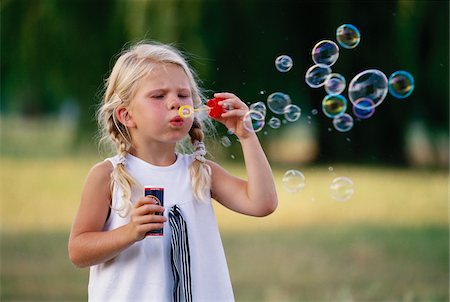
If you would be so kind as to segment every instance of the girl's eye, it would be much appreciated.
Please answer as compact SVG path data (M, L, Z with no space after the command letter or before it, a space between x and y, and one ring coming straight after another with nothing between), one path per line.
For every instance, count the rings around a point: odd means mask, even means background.
M177 97L184 98L188 98L191 96L189 95L180 95Z
M152 97L156 99L160 99L164 98L164 95L156 95Z

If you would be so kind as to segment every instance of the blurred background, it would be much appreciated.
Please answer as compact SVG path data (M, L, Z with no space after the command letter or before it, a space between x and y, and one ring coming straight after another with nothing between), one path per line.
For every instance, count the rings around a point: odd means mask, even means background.
M296 122L283 122L280 128L264 127L258 135L272 165L279 195L279 209L267 218L242 217L216 205L216 209L237 301L449 301L448 173L449 161L449 1L397 1L191 0L66 0L1 0L1 21L0 161L1 181L1 301L86 301L88 271L74 268L68 259L66 249L69 230L78 205L80 192L90 167L108 155L97 149L95 111L102 95L104 82L119 52L125 47L142 40L171 43L187 54L208 96L217 91L232 91L250 105L260 101L266 103L269 94L279 91L286 93L303 112ZM361 34L361 43L354 49L340 49L340 56L332 70L345 76L347 83L359 72L373 68L383 71L387 77L397 70L409 71L415 79L415 89L409 98L397 99L389 94L369 120L356 119L352 130L343 133L335 130L330 119L322 114L323 88L312 89L305 82L305 73L312 64L311 49L321 40L336 40L336 28L345 23L355 24ZM217 135L209 140L212 157L235 174L246 177L239 143L218 124ZM347 201L339 202L329 194L330 182L340 175L352 179L355 191ZM292 169L299 170L305 177L305 189L292 193L285 189L282 179L285 172ZM275 68L275 59L284 53L294 59L290 72L282 73ZM228 137L232 144L221 144L222 137ZM266 120L275 115L268 111Z

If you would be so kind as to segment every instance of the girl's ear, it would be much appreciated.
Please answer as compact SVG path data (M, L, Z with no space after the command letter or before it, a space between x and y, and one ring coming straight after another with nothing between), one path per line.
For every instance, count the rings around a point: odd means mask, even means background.
M116 117L119 121L122 124L128 128L133 128L136 126L134 122L130 113L126 107L122 106L118 106L115 111Z

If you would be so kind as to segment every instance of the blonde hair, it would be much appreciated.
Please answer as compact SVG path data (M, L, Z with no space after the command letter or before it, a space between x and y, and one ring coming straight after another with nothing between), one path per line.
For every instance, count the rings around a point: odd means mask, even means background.
M97 119L100 129L100 143L106 143L112 146L120 157L119 163L115 167L111 175L111 192L116 184L123 190L122 203L116 208L111 208L123 217L127 216L132 208L131 193L133 186L142 186L127 172L124 159L132 146L131 136L127 128L117 120L115 110L120 105L127 107L135 95L139 80L148 75L157 64L171 63L180 66L185 72L189 80L194 107L200 107L204 99L195 73L189 66L185 57L180 51L169 45L141 42L122 52L116 62L105 84L105 91L101 105L97 111ZM192 187L194 195L197 199L205 201L211 185L211 172L203 157L197 155L189 168L192 181ZM212 123L209 119L196 114L189 132L190 142L188 138L177 143L176 150L181 153L191 152L200 144L196 142L202 142L205 136L203 131L213 130Z

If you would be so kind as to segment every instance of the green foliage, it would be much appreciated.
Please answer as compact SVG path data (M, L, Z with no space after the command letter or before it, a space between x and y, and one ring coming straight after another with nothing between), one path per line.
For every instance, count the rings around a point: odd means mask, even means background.
M144 39L172 43L192 55L191 62L203 80L207 91L233 91L248 103L263 100L273 91L287 92L294 102L302 108L304 119L314 107L320 111L320 104L325 92L311 89L304 82L304 73L311 64L310 51L315 43L323 39L334 39L335 29L343 23L354 23L362 33L362 43L354 50L341 49L341 55L334 69L347 77L347 82L362 69L377 68L389 75L399 69L409 70L416 79L416 90L407 100L397 100L389 96L373 118L355 125L354 129L346 135L356 144L351 153L340 143L342 136L334 131L330 134L331 120L318 116L317 137L320 149L319 161L377 161L391 163L405 163L405 135L408 125L414 121L423 121L431 132L444 133L448 138L449 60L449 5L448 1L293 1L257 0L237 1L200 0L140 1L104 0L99 1L18 0L1 2L1 97L0 112L39 115L58 112L63 104L69 100L75 101L80 109L77 142L89 140L95 131L94 111L101 98L103 83L114 61L115 55L126 45ZM289 54L294 60L294 68L288 74L280 74L273 66L274 59L281 54Z

